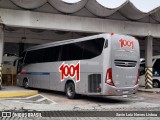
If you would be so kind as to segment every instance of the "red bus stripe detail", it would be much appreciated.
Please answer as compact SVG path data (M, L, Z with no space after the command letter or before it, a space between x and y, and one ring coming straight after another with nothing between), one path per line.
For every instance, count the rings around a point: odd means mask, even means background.
M19 74L25 75L28 73L26 72L22 72Z

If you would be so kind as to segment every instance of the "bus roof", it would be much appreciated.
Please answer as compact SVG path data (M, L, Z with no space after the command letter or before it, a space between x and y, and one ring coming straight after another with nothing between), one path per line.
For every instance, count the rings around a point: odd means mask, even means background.
M109 34L97 34L99 35L95 35L86 37L79 38L77 39L73 39L58 41L44 44L31 47L25 50L26 51L28 51L42 48L50 47L60 45L71 43L82 41L89 40L102 37L106 38L108 36L106 35L111 35Z
M34 50L43 48L55 46L62 45L70 43L78 42L83 41L94 39L102 37L106 39L107 38L109 38L109 35L110 37L111 35L112 37L113 33L105 33L101 34L91 36L85 37L84 37L76 39L72 39L59 41L48 43L44 44L31 47L25 50L26 51ZM117 35L119 34L115 34L114 35ZM129 35L124 35L127 36Z

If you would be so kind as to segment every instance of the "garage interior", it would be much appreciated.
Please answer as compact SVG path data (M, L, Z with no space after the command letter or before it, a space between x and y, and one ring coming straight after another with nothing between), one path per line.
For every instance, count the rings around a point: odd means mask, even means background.
M73 0L72 2L68 2L68 0L41 0L41 2L33 0L27 0L29 1L21 0L0 0L0 21L1 31L0 36L1 45L4 50L2 55L4 56L8 54L18 56L25 49L32 46L51 42L56 41L78 38L102 33L113 33L126 34L134 36L138 38L140 43L141 53L141 57L146 58L146 67L150 69L152 62L150 58L154 55L160 55L160 50L159 46L160 44L159 40L160 36L160 27L159 23L160 21L159 8L154 8L148 11L143 11L138 8L132 1L126 0L119 2L116 6L112 6L108 3L105 2L101 3L100 0ZM14 75L8 78L14 78ZM13 84L13 79L11 83Z

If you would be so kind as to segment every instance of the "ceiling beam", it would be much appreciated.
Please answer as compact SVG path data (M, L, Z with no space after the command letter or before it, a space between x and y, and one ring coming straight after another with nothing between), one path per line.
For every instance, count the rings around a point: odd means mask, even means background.
M147 23L128 21L110 20L108 19L94 18L75 16L59 14L55 14L38 12L29 11L21 10L6 9L0 8L0 17L1 17L4 24L8 26L18 27L29 28L41 29L52 30L72 31L81 32L100 33L108 33L113 32L123 34L128 34L136 36L146 36L151 35L154 37L160 38L160 25L158 24Z

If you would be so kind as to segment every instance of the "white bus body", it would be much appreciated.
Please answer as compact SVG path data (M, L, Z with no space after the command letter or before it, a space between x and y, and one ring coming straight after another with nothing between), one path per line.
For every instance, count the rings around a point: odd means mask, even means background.
M77 39L55 42L34 47L28 49L24 52L22 62L22 69L17 77L17 84L21 86L37 88L47 89L59 91L65 91L68 98L74 98L75 94L94 95L112 95L116 96L121 95L132 94L136 92L138 88L139 75L138 72L140 61L139 43L137 39L133 37L124 35L112 34L101 34L98 35Z
M160 86L160 56L153 56L152 62L153 74L153 87L155 88L159 88ZM145 86L145 60L146 59L142 58L140 60L140 80L139 85L141 86Z

